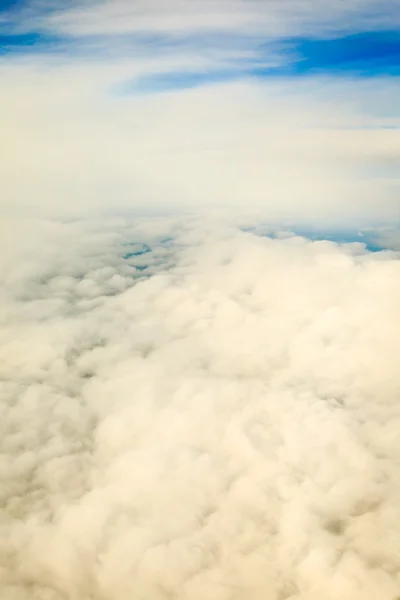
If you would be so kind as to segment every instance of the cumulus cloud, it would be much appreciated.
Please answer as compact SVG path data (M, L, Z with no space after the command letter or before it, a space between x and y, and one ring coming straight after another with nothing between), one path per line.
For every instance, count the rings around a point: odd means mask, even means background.
M262 227L250 234L229 221L192 218L60 222L10 219L3 222L2 249L1 383L0 458L1 489L0 600L62 599L143 600L285 600L395 600L400 595L399 486L399 381L398 377L400 278L398 252L369 253L361 243L312 242L284 231L274 239L262 235Z

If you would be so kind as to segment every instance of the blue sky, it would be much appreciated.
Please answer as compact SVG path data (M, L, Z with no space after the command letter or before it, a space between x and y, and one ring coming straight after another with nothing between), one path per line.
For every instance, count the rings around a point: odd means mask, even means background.
M200 70L170 71L149 74L122 83L118 90L125 93L138 92L154 92L172 89L182 89L248 77L262 78L271 77L299 77L314 74L345 76L371 77L384 75L395 76L400 75L400 30L385 30L381 31L365 31L335 38L299 37L283 38L265 45L261 44L251 58L234 61L220 68L209 68ZM3 59L15 55L32 54L69 55L78 51L84 55L93 53L93 48L88 39L79 39L37 31L18 33L6 29L0 35L0 55ZM133 53L141 44L147 52L153 48L177 46L161 36L157 39L149 36L134 36L124 35L124 41L127 48L131 44ZM191 48L195 42L199 51L210 43L206 38L191 41ZM268 65L268 57L270 53L280 57L279 65ZM181 40L179 45L184 49L190 42ZM107 42L103 38L102 45ZM111 38L110 45L115 42Z
M387 15L382 2L383 18L371 18L371 2L365 2L365 11L358 10L349 23L342 22L345 15L336 15L338 22L319 23L317 15L315 27L305 27L300 13L297 28L295 20L287 30L292 30L292 35L283 35L266 28L266 32L250 23L249 29L211 27L180 29L176 32L158 26L151 30L151 23L140 30L134 27L135 14L131 16L133 26L114 30L100 27L81 31L79 27L79 10L85 5L88 18L96 13L96 5L101 11L101 3L69 4L61 10L53 3L0 0L0 54L4 60L15 55L81 54L82 58L98 53L119 55L117 52L155 56L159 53L186 51L194 55L211 55L217 50L231 50L230 58L221 64L216 53L216 61L200 69L172 70L145 74L136 81L126 81L125 90L136 90L158 91L196 86L250 76L260 78L275 76L289 77L316 74L333 74L337 76L398 76L400 72L400 29L396 20L396 3L387 3ZM63 28L63 19L66 24L71 13L72 25ZM229 11L229 2L224 2L224 8ZM143 3L126 2L126 6ZM76 14L75 30L73 20L74 10ZM279 20L285 21L284 11ZM56 20L61 18L61 28ZM308 29L308 35L304 35L304 29Z

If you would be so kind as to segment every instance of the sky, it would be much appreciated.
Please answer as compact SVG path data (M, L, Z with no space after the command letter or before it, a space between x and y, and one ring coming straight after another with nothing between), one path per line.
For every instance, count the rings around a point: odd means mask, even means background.
M400 350L400 103L400 5L398 0L137 0L0 0L0 600L400 600L400 381L397 373Z
M375 223L399 220L399 81L400 45L398 0L351 0L345 3L322 0L216 0L171 0L113 0L57 3L51 0L7 0L0 5L0 75L2 150L1 171L3 208L9 213L69 217L90 214L124 213L146 209L152 212L229 210L261 213L264 218Z

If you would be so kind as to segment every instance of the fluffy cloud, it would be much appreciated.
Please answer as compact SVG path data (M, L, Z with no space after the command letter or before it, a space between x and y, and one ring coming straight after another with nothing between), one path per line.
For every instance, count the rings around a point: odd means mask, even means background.
M57 223L48 221L4 221L2 240L2 289L0 461L1 487L0 600L67 599L137 600L286 600L395 600L400 595L399 501L399 342L400 264L396 252L368 253L361 244L314 243L285 233L275 240L244 231L226 222L190 218Z

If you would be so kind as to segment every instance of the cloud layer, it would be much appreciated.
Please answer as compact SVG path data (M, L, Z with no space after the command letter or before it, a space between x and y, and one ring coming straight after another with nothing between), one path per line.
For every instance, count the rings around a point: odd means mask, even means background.
M344 3L291 0L284 5L277 1L176 1L166 4L158 0L133 2L118 1L58 3L30 0L0 14L0 46L5 49L0 61L2 156L0 171L2 185L1 208L8 212L78 216L86 213L135 212L144 208L154 211L227 209L258 211L263 217L376 222L398 220L399 92L399 50L397 1L355 0Z
M83 1L26 0L0 3L0 126L2 141L0 168L0 600L378 600L400 600L399 380L398 376L400 283L399 240L399 48L397 0L354 0L338 3L321 0L187 0ZM315 241L290 233L292 229L318 240L314 226L322 223L333 240L360 239L379 252L369 252L364 244Z
M397 374L399 348L400 263L396 252L367 253L362 245L313 242L283 232L275 239L243 231L229 223L195 219L146 219L96 222L5 221L2 239L3 275L0 365L2 382L1 426L0 600L126 600L133 597L138 600L318 600L394 600L400 596L399 488L399 380Z
M36 66L25 62L3 66L1 80L3 110L0 117L4 146L4 159L2 163L2 209L38 214L73 215L96 212L137 211L144 207L159 211L204 209L229 207L233 210L256 210L270 218L279 217L370 221L384 220L389 222L399 218L398 183L395 172L399 150L398 130L383 127L396 121L394 108L398 90L397 82L385 78L378 87L376 81L359 82L320 78L303 81L247 82L209 86L196 90L147 96L104 94L104 88L118 85L118 79L129 72L129 64L102 66L86 64Z

